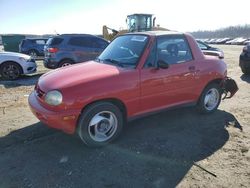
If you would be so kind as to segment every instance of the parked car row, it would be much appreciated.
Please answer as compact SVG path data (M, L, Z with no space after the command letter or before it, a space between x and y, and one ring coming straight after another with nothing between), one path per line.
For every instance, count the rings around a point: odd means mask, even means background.
M28 74L36 72L37 67L35 58L41 55L45 55L44 60L44 66L48 68L54 69L60 67L95 59L104 49L108 46L109 42L102 38L93 35L85 34L63 34L65 35L60 35L47 39L23 39L19 46L22 53L8 52L0 52L0 74L3 79L11 80L15 80L23 74Z
M205 43L210 44L220 44L235 45L245 45L249 43L250 43L250 38L236 37L238 38L220 38L204 39L197 39Z
M243 73L247 75L250 74L250 40L244 40L246 42L242 43L245 44L239 57L239 65ZM200 48L205 55L210 55L217 56L222 59L224 58L224 54L222 50L210 46L203 40L198 39L196 40ZM231 40L225 43L230 44L241 44L242 40L243 41L243 38L236 38L238 39Z

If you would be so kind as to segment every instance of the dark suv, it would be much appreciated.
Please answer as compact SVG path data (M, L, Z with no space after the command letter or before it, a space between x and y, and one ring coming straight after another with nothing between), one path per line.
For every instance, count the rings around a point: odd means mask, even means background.
M249 44L245 46L244 46L241 54L240 55L239 61L239 65L241 69L244 74L250 74L250 44Z
M27 54L33 57L34 58L36 58L38 56L43 56L44 54L44 46L46 43L48 39L41 38L37 38L31 39L27 38L29 39L23 39L19 45L19 52L22 53Z
M63 34L49 39L46 44L44 48L45 57L44 61L44 65L45 67L53 69L64 66L77 63L95 59L104 49L108 46L109 42L103 39L93 35L85 34Z

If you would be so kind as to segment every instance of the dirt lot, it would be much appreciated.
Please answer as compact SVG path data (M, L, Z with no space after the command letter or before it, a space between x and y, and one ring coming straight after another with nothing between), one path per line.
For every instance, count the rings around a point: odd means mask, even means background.
M27 96L33 89L35 83L41 74L47 71L39 60L39 73L29 76L25 76L16 82L0 81L0 167L0 187L87 187L158 187L250 187L250 103L250 77L242 75L238 65L238 59L242 46L218 46L225 51L225 59L228 65L228 75L236 80L240 89L234 98L223 101L218 111L210 115L199 115L194 108L188 108L169 111L131 122L127 126L119 140L107 147L96 149L87 148L79 139L48 128L37 120L31 113L27 104Z

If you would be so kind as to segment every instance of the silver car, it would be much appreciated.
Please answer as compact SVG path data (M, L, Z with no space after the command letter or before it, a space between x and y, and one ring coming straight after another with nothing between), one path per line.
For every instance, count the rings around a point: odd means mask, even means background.
M28 74L36 72L37 65L34 59L27 55L19 53L11 52L0 52L0 74L3 79L11 80L15 80L23 74Z

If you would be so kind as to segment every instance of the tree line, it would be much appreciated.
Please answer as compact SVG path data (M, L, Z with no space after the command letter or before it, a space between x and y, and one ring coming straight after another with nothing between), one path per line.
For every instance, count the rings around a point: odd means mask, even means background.
M200 30L200 31L191 32L192 35L196 38L204 39L211 38L226 38L224 37L232 38L241 37L246 38L250 38L250 24L245 24L247 25L232 26L212 31L204 30L205 31Z

